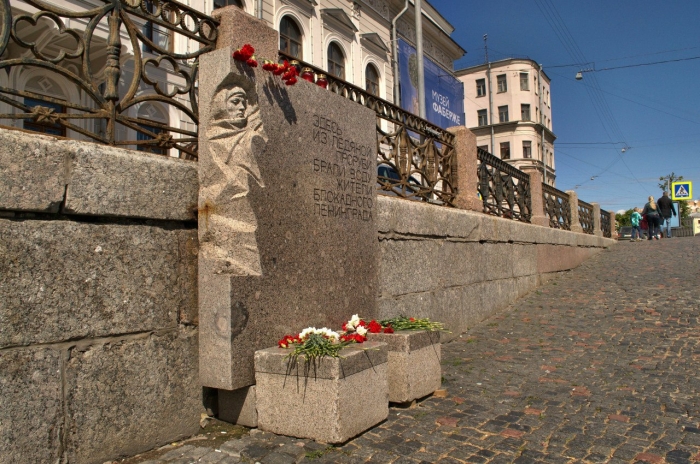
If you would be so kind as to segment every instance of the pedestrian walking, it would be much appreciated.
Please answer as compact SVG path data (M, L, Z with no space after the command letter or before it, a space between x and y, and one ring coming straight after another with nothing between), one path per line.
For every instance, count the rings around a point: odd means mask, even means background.
M677 213L673 203L669 197L667 191L664 191L661 197L657 200L657 203L660 215L665 225L664 238L671 238L672 234L671 229L671 225L670 220L672 216L676 217ZM662 227L662 232L664 229Z
M632 230L631 241L642 241L642 231L640 225L642 220L642 216L639 211L641 210L637 207L635 207L630 217L632 226Z
M660 217L658 206L655 201L653 196L648 196L648 202L644 207L641 215L646 215L649 226L649 233L648 240L657 239L657 241L660 237Z

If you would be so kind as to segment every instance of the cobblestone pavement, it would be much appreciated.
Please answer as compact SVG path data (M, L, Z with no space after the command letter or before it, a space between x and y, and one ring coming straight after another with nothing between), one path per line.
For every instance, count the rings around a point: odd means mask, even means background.
M286 438L254 430L242 438L228 441L215 450L198 447L196 441L148 463L217 463L257 462L268 464L301 462L336 463L462 463L607 462L687 463L700 461L700 320L700 238L681 238L649 242L623 242L546 284L451 343L443 345L444 398L431 397L408 409L391 408L388 420L342 446L331 447L306 440Z

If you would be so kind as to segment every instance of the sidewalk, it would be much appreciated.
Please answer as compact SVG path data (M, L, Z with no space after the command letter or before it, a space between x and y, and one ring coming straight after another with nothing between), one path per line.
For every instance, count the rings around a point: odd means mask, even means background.
M255 431L207 448L208 436L138 458L123 461L129 463L233 463L244 462L270 464L301 462L332 463L536 463L606 462L688 463L700 461L700 238L680 238L648 242L622 242L518 301L501 314L486 321L453 342L443 345L444 398L430 397L410 409L391 408L388 420L344 445L336 447ZM363 402L358 397L358 414Z

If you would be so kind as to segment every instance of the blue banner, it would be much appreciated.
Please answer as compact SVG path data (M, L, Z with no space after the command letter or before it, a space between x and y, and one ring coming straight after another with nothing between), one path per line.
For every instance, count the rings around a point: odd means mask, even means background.
M464 84L424 55L425 100L426 112L426 119L434 124L443 128L464 125ZM418 92L418 60L415 48L400 38L398 44L398 53L401 95L401 107L417 115L419 114Z

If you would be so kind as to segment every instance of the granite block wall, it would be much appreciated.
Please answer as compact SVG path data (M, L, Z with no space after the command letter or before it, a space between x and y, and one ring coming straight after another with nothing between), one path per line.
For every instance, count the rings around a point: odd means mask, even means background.
M202 388L198 380L197 239L196 209L198 185L196 163L109 147L0 129L0 399L0 462L53 462L99 463L152 448L197 432L202 406ZM446 322L453 337L516 300L556 273L572 268L614 243L609 239L519 223L474 212L450 209L379 195L376 208L379 250L378 305L381 318L406 313Z
M197 188L197 164L113 148L0 129L0 399L0 462L73 463L101 463L123 456L132 455L196 433L203 408L198 373L196 192Z

